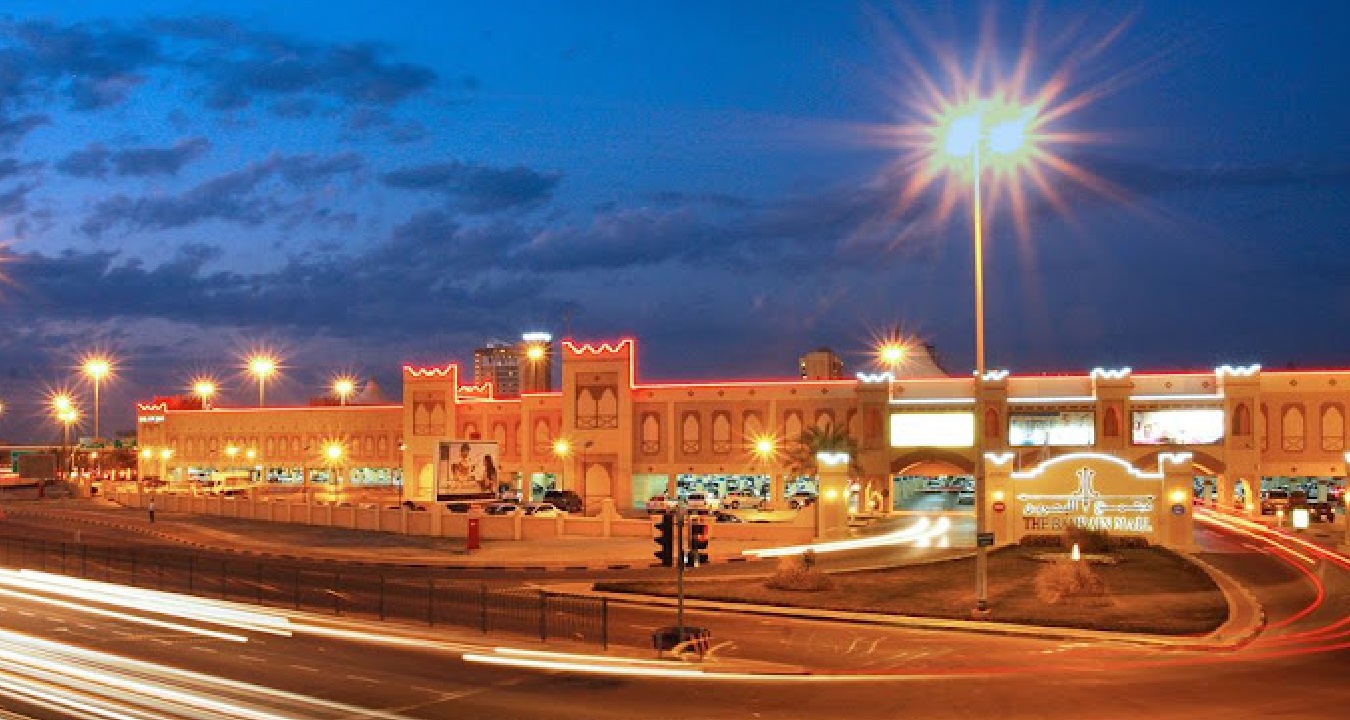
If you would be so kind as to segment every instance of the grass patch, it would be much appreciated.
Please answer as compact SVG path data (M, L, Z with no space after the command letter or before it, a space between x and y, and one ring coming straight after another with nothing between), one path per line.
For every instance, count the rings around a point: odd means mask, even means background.
M1127 548L1114 551L1117 564L1092 566L1107 590L1091 603L1048 603L1038 597L1036 578L1044 564L1033 558L1046 549L1013 546L989 553L989 599L995 621L1049 626L1176 635L1201 635L1217 629L1227 618L1227 604L1221 592L1205 572L1177 554L1162 548ZM834 587L808 593L787 592L768 588L763 578L720 578L713 582L686 582L686 597L718 601L967 620L974 605L975 559L964 559L884 570L833 574ZM597 583L596 590L673 596L676 590L671 582Z

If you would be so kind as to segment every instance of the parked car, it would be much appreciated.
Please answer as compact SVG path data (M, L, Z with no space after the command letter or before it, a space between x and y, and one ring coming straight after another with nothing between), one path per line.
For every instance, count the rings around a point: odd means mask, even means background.
M567 513L550 503L544 502L538 502L536 503L527 503L521 507L521 512L527 516L546 518L551 518L564 516Z
M728 493L724 499L720 503L721 507L734 509L747 508L756 508L761 506L763 502L762 498L752 493L743 491L734 491Z
M473 507L472 503L456 501L458 502L448 502L444 505L448 511L454 513L468 513Z
M1262 515L1271 515L1275 514L1279 511L1289 511L1291 504L1291 494L1289 490L1276 489L1263 492L1260 504L1260 511Z
M685 501L686 507L691 511L710 511L718 508L718 502L716 496L712 494L704 492L692 492L687 495Z
M408 509L410 511L424 511L426 510L425 506L417 503L411 500L404 500L400 507Z
M659 494L651 497L645 504L645 511L650 514L655 514L672 511L676 508L677 504L675 499L664 494Z
M735 514L723 511L715 511L713 514L716 522L727 523L741 523L745 522L741 517Z
M544 493L543 502L563 511L574 513L579 513L583 512L583 503L582 499L575 491L569 490L549 490Z
M799 491L788 498L789 507L793 509L800 509L808 506L814 503L817 499L815 494L805 491Z
M520 504L513 502L496 502L485 506L484 511L486 515L495 515L499 516L506 515L512 515L520 512L521 508Z

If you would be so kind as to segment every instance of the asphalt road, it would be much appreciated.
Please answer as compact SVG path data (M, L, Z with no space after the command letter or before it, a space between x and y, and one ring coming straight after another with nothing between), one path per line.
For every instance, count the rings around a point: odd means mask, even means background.
M363 717L357 708L422 718L878 718L915 717L1008 718L1341 718L1350 704L1350 606L1350 577L1345 569L1290 541L1279 541L1288 551L1247 536L1205 529L1198 534L1205 558L1250 587L1268 611L1269 625L1256 642L1235 653L1166 650L1114 642L1056 641L767 618L728 613L689 613L688 622L713 628L715 638L735 643L715 652L706 670L782 670L783 676L678 679L528 670L464 662L463 653L501 643L545 649L520 637L484 636L445 628L427 631L381 624L371 638L330 634L333 628L349 632L367 625L285 611L285 615L315 628L286 637L247 630L245 644L109 617L97 617L10 594L0 599L0 629L70 646L34 647L29 640L7 635L0 644L0 708L42 718L95 717L81 709L141 704L163 717L269 717ZM641 645L649 628L670 622L669 610L616 606L611 617L616 641ZM128 668L123 661L81 656L78 647L204 674L187 678L167 669ZM593 646L553 643L547 649L591 653ZM398 633L416 634L408 646L387 644ZM811 678L794 674L807 665L818 670ZM154 603L123 611L139 617ZM40 706L73 699L85 705Z

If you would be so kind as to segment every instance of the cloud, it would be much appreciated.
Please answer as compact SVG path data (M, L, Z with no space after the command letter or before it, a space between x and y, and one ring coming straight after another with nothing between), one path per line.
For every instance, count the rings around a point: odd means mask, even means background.
M305 218L324 220L326 214L314 211L306 198L286 198L281 181L292 187L307 188L338 176L351 174L363 167L364 162L357 154L347 154L325 157L310 155L287 156L275 155L237 171L221 175L201 183L178 195L132 197L120 194L99 202L81 225L81 231L95 237L120 226L133 230L161 230L179 228L210 220L233 222L254 227L269 222L294 223Z
M50 117L44 114L33 114L14 118L0 116L0 149L9 149L13 147L30 133L37 128L50 123ZM5 69L0 63L0 73Z
M175 175L182 167L206 153L212 145L204 136L181 141L169 148L133 148L111 151L99 144L91 144L83 150L73 152L55 165L57 169L67 174L79 177L105 177L109 171L118 176Z
M105 22L62 25L45 21L0 22L0 40L3 44L3 56L0 61L5 70L0 77L0 103L16 106L40 102L54 95L64 94L76 110L94 110L122 103L133 89L144 81L143 72L163 61L156 38L137 27L121 27Z
M401 189L434 192L443 195L458 208L470 213L485 213L536 204L549 198L559 182L560 176L555 173L543 173L521 166L505 169L498 169L475 164L454 161L424 165L388 172L381 177L386 186Z
M27 195L36 187L31 184L22 184L16 187L0 192L0 218L21 214L27 210Z

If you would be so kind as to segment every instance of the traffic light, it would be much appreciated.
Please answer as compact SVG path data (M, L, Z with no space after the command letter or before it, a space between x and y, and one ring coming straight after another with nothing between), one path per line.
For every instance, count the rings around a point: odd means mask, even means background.
M711 525L706 518L695 518L690 520L690 543L687 560L687 565L696 566L709 563L709 555L707 551L709 545Z
M659 545L659 550L653 553L654 557L660 560L663 566L672 567L674 563L675 551L675 528L673 516L669 513L663 513L653 525L654 534L654 541Z

